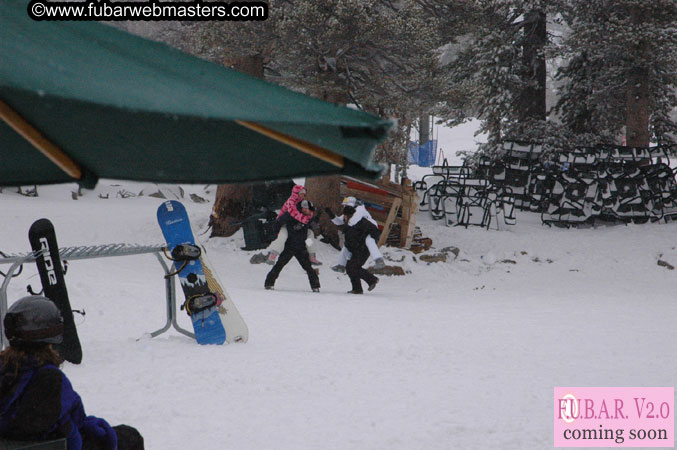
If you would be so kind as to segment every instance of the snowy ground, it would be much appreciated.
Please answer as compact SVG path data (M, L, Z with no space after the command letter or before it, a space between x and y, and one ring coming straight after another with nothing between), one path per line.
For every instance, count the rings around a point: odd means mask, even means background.
M457 260L426 264L409 252L387 248L384 253L411 272L402 277L382 278L376 290L362 296L348 296L349 279L330 270L339 253L320 243L322 293L311 293L303 270L293 261L281 274L274 292L262 289L269 266L248 264L253 252L241 251L243 236L205 240L211 260L249 326L250 342L225 346L201 346L173 330L154 339L135 340L165 324L163 271L153 255L144 255L71 262L66 278L73 308L87 310L78 327L84 350L83 365L64 364L64 369L84 399L87 413L139 427L150 449L453 449L551 449L553 386L674 386L677 364L672 356L677 346L675 287L676 273L656 264L659 259L677 266L677 223L570 230L543 227L535 214L519 213L517 225L497 231L445 227L421 212L419 222L424 234L433 239L435 250L454 245L461 250ZM151 244L163 242L154 215L161 200L147 196L157 187L127 183L117 187L104 180L95 191L73 201L69 185L40 188L38 198L22 197L7 187L0 195L0 251L22 253L29 250L27 231L33 221L46 216L55 224L60 246L121 242ZM10 284L10 301L24 295L27 283L38 289L40 281L32 265ZM184 200L196 229L205 230L211 205ZM184 189L213 200L201 185ZM124 190L145 196L122 199L115 195ZM190 329L189 319L180 312L180 324Z

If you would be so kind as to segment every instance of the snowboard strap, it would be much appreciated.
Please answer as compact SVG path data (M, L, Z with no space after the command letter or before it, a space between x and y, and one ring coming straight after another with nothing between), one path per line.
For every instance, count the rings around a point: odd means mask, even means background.
M199 246L191 244L181 244L174 247L171 251L171 255L167 254L167 249L166 247L163 249L166 257L173 261L190 261L199 259L201 255L201 250Z
M207 294L199 294L192 296L186 300L183 304L180 309L183 310L185 309L188 315L191 316L214 306L218 306L218 296L212 292Z
M35 292L30 284L28 285L27 286L27 292L32 295L42 295L44 289L39 291L40 292Z
M168 273L163 277L166 279L168 279L173 276L178 274L179 273L185 268L188 263L188 261L183 261L181 265L177 269L172 272Z
M191 261L199 259L201 255L201 248L192 244L181 244L176 246L168 254L168 248L164 246L163 251L166 257L172 261L178 262L181 261L181 265L174 271L165 275L165 278L169 278L181 272L185 268L189 261Z

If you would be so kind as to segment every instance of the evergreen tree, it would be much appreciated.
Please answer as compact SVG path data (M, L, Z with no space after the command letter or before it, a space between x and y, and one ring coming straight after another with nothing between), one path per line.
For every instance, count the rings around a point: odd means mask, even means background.
M349 104L384 117L397 119L398 127L389 140L378 148L375 155L377 161L400 163L406 158L406 137L404 131L421 110L428 109L436 99L436 86L440 43L434 18L429 17L422 6L412 0L404 0L393 3L383 0L270 0L269 19L263 22L207 22L186 26L187 33L181 45L200 56L252 73L252 67L260 67L265 79L331 102ZM230 211L215 211L214 229L233 229L217 225L216 220L233 222ZM336 207L338 190L336 194L326 205ZM320 192L327 192L326 186L313 182ZM318 202L319 198L309 187L309 197ZM225 204L221 199L217 197L217 204ZM328 180L333 187L339 184ZM237 211L247 210L238 206Z
M437 112L452 124L460 122L472 115L482 120L479 132L487 133L489 142L481 151L486 154L495 154L502 139L543 140L546 127L546 87L545 48L547 43L546 24L547 2L540 0L519 1L513 0L476 0L472 2L462 2L466 12L464 19L468 21L465 26L469 32L460 43L456 57L448 65L448 95L445 99L445 105Z
M429 17L421 6L412 0L405 0L393 3L382 0L293 0L293 6L287 9L278 27L279 45L275 48L279 53L275 59L272 80L331 102L349 104L384 117L395 119L397 126L387 140L376 149L374 160L403 167L406 163L408 137L406 131L421 110L429 109L436 100L440 42L434 18ZM322 208L329 207L338 212L340 202L338 178L334 177L307 180L308 197ZM336 228L324 219L323 228L331 243L337 244Z
M673 0L590 0L585 2L567 0L560 3L561 18L570 28L570 33L564 40L557 54L569 62L557 72L557 79L563 83L556 110L566 128L580 135L588 135L590 141L617 143L625 125L627 145L648 146L650 139L659 143L674 142L677 125L669 115L677 105L675 90L677 86L677 23L677 3Z

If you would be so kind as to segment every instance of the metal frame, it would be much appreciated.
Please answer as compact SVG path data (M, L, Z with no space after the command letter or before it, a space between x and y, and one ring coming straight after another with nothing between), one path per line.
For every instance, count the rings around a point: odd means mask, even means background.
M165 246L157 245L108 244L106 245L70 247L58 249L62 260L75 260L146 254L154 254L162 266L166 275L171 273L170 267L163 258ZM42 254L42 250L19 255L11 255L7 257L0 257L0 264L12 264L7 272L4 280L0 288L0 349L4 349L8 344L2 328L3 320L8 308L7 290L14 274L23 263L34 262ZM176 294L175 277L171 276L165 276L166 294L166 309L167 319L164 326L150 334L151 339L167 331L171 326L180 333L192 338L196 338L194 334L180 327L177 322L176 307Z

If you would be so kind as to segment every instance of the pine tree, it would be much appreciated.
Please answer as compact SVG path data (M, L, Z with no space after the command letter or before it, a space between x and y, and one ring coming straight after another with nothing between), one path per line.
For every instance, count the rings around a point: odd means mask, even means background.
M398 124L389 138L375 150L374 160L389 164L406 164L407 138L405 131L421 109L429 109L436 100L440 42L437 25L419 4L411 0L405 0L392 4L384 0L296 0L286 11L277 29L279 42L276 47L277 55L272 62L271 80L331 102L349 104L380 116L395 119ZM338 177L328 177L307 180L308 196L318 206L339 211L340 202ZM324 218L321 222L325 234L334 245L338 242L335 227Z
M281 0L270 3L269 20L256 23L209 23L196 25L193 29L193 52L234 67L243 59L257 59L262 66L265 79L331 102L350 104L370 112L397 120L398 127L389 140L376 150L375 159L379 161L401 163L406 154L406 142L404 130L420 110L428 109L435 100L440 42L434 18L429 17L421 6L412 0L405 0L392 4L384 0ZM335 180L328 179L325 187L320 179L309 183L309 197L321 206L336 207L340 198ZM220 221L229 220L222 210L214 215ZM337 191L324 201L328 190Z
M651 139L659 143L674 142L677 124L669 115L677 105L675 90L677 86L677 33L676 29L677 3L673 0L591 0L584 2L568 0L561 3L561 16L571 29L557 55L569 61L558 72L557 79L563 83L556 109L565 127L578 134L588 134L598 142L617 143L625 125L627 145L648 146Z
M481 153L495 154L502 139L543 140L546 127L546 89L545 50L548 40L546 32L546 14L549 8L548 3L542 0L519 1L513 0L478 0L471 2L463 2L467 13L464 17L468 32L459 43L457 56L448 65L449 87L445 107L438 112L452 124L464 121L470 114L482 120L480 131L488 134L489 141Z

